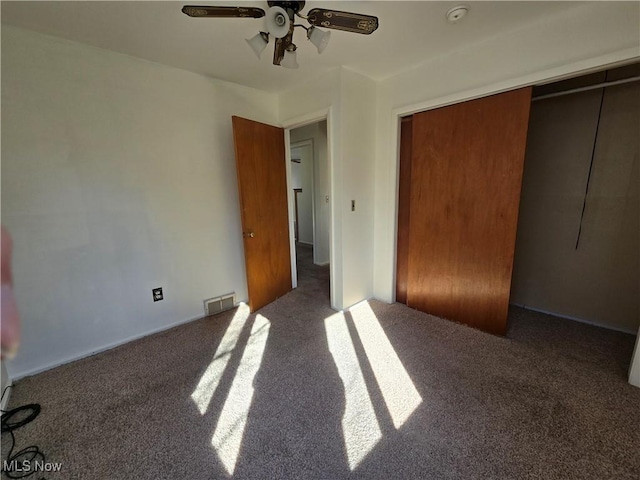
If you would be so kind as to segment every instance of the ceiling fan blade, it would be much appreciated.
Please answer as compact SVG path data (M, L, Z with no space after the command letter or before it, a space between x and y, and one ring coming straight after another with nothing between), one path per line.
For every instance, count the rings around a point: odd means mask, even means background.
M265 11L260 8L254 7L237 7L215 6L205 6L187 5L182 8L183 13L191 17L203 17L226 18L243 18L247 17L252 18L260 18L265 16Z
M309 23L315 26L346 31L349 32L364 34L370 34L378 28L378 18L374 16L365 15L341 11L313 8L307 15Z

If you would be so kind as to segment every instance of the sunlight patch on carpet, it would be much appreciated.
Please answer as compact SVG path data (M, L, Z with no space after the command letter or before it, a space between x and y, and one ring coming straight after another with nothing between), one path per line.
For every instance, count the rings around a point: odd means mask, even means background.
M352 472L372 449L382 437L381 432L359 363L355 349L351 339L344 314L340 312L329 317L324 321L329 349L332 355L344 387L346 400L345 409L342 421L342 427L348 462Z
M204 415L208 408L211 400L218 387L219 382L232 354L243 328L250 313L248 304L240 303L235 314L226 331L214 355L213 359L202 376L196 388L190 396L197 406L200 413Z
M359 336L392 419L395 428L399 429L422 402L422 398L416 389L414 384L404 367L368 302L363 302L349 309Z
M251 333L228 395L217 423L211 443L229 474L233 474L239 453L246 424L250 409L254 391L253 382L262 362L263 355L269 334L270 322L263 316L258 314L252 327Z

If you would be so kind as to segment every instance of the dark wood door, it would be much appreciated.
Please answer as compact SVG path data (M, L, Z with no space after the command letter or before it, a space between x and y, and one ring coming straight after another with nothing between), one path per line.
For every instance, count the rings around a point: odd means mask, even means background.
M398 208L397 247L396 276L396 302L407 304L408 265L409 259L409 240L411 184L412 134L413 130L412 115L401 119L400 140L399 179Z
M252 312L268 304L290 291L292 287L285 157L284 129L233 116L233 127L238 184L239 190L249 305Z
M510 92L420 113L413 116L407 305L420 310L497 334L505 334L515 242L518 212L531 94L531 88L526 88Z

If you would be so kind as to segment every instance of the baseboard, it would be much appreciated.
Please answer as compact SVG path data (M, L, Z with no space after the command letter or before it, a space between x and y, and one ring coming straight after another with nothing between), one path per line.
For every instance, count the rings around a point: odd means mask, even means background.
M12 380L14 381L29 376L35 375L54 368L112 349L125 344L154 334L159 333L190 322L204 318L203 315L200 315L185 319L160 327L111 343L105 345L96 349L91 349L51 363L41 367L27 370L13 374Z
M557 317L582 323L606 329L634 335L637 335L637 331L633 330L617 327L606 324L601 323L583 319L580 318L554 312L544 310L525 305L512 303L509 305L540 313Z

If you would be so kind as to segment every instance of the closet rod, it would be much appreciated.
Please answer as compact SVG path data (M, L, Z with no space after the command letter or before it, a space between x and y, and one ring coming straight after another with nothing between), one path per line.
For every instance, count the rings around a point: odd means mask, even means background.
M640 76L635 76L615 81L611 81L583 87L581 87L564 91L552 93L544 95L537 96L532 98L532 101L540 100L562 96L575 93L587 91L600 88L623 84L634 82L640 80Z

